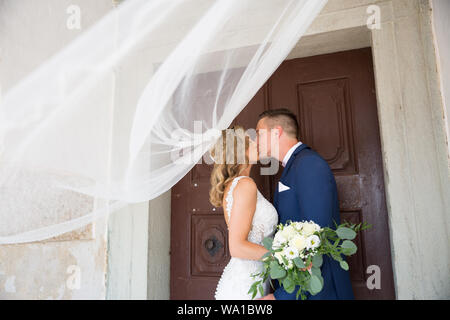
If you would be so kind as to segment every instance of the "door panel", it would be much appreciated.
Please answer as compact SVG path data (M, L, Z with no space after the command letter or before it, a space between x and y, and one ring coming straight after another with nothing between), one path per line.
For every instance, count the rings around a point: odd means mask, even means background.
M259 91L234 122L248 128L255 128L258 114L264 110L287 107L298 116L300 128L300 140L312 147L328 161L337 181L342 219L355 223L365 221L373 225L372 229L365 231L355 239L359 249L353 257L348 258L353 289L357 299L395 299L390 253L388 221L385 199L381 151L371 53L370 48L284 61L273 75ZM229 258L226 229L222 208L213 208L208 201L210 166L203 164L197 166L172 189L171 298L176 299L212 299L220 275ZM257 167L252 173L262 193L269 199L273 199L273 191L282 171L282 166L275 176L259 176ZM381 271L381 289L369 290L366 285L367 269L371 265L378 265Z
M212 166L203 163L197 165L182 179L172 188L171 241L171 299L213 299L216 286L223 269L230 259L227 237L227 229L222 208L214 208L209 202L210 177ZM256 127L255 116L267 109L265 104L267 93L266 84L255 96L232 123L242 125L246 129ZM268 198L271 198L271 181L269 176L261 176L257 174L259 166L254 166L251 174L262 194Z

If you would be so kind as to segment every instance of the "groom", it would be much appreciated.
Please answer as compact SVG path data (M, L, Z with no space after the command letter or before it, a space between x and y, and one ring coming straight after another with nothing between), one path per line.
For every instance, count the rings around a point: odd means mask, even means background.
M274 194L274 204L279 216L279 223L285 223L289 220L294 221L311 220L323 227L334 227L334 221L340 225L339 205L335 179L326 161L317 153L309 147L298 140L298 124L295 115L287 109L277 109L263 112L259 117L256 129L258 136L258 147L260 151L265 150L267 156L274 158L281 162L284 168L283 172ZM324 256L321 270L324 283L322 291L315 295L306 292L307 299L314 300L354 299L349 273L341 268L338 262L328 256ZM295 300L298 287L290 295L275 281L275 292L261 299ZM278 148L270 149L278 144Z

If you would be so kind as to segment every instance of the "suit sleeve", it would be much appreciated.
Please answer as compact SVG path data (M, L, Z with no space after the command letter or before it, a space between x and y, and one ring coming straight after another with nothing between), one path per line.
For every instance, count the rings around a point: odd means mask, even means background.
M299 220L313 221L322 227L333 227L332 217L334 200L334 187L332 174L327 164L323 159L313 156L308 156L301 159L295 168L296 182L294 188L299 205L300 211L297 216ZM298 287L296 287L293 293L289 294L280 286L275 290L274 295L277 300L295 300ZM309 292L306 292L307 300L310 296Z

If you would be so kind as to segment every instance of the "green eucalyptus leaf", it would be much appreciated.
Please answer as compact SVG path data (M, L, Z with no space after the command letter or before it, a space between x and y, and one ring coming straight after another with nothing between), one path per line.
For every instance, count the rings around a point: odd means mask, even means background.
M263 243L264 247L268 250L271 250L272 249L273 239L274 238L268 237L267 237L263 239Z
M272 261L270 265L270 275L272 279L278 279L283 278L286 274L286 270L279 265L276 261Z
M340 255L336 253L331 253L332 258L337 261L342 261L342 259L341 255Z
M295 290L295 284L289 276L285 278L282 283L283 283L283 286L286 291L286 292L291 293Z
M341 262L340 260L340 265L342 269L347 270L345 271L349 270L349 267L347 262L343 260Z
M321 281L316 275L312 275L310 281L310 285L311 293L314 295L321 291L323 286Z
M304 268L306 267L302 259L298 257L294 258L296 259L293 259L294 264L299 268Z
M320 268L314 267L311 268L311 273L312 275L321 276L321 272Z
M320 275L317 276L321 282L322 286L323 289L324 281L324 280L322 276Z
M346 240L342 243L341 247L343 248L343 253L348 256L353 255L355 252L356 254L357 249L356 245L351 241L350 240Z
M348 239L349 240L353 240L356 236L356 232L353 230L347 227L339 227L336 231L336 232L339 237L340 238L344 240Z
M313 256L312 261L313 266L318 268L321 267L321 266L323 262L323 258L321 254L317 254Z

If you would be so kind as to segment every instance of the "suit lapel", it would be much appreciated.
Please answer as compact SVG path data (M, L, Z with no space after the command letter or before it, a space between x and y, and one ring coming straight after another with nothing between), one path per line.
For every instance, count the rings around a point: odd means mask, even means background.
M281 177L277 183L276 183L274 196L273 201L274 206L278 211L278 202L279 186L279 182L283 180L291 166L297 154L298 154L303 150L307 148L310 148L305 144L301 144L300 146L295 149L288 161L285 168L283 170Z
M284 180L283 179L287 174L289 170L292 165L297 154L298 154L303 150L310 147L303 143L300 146L295 149L291 156L286 164L285 168L283 170L282 177L281 175L280 181ZM278 186L277 188L277 193L278 191Z
M286 176L288 171L292 164L296 155L300 153L303 149L310 148L305 144L304 143L295 149L288 161L285 168L284 167L282 175L279 181L282 181L285 176ZM277 182L275 188L273 200L274 207L278 210L278 203L279 185L278 187L279 182Z

